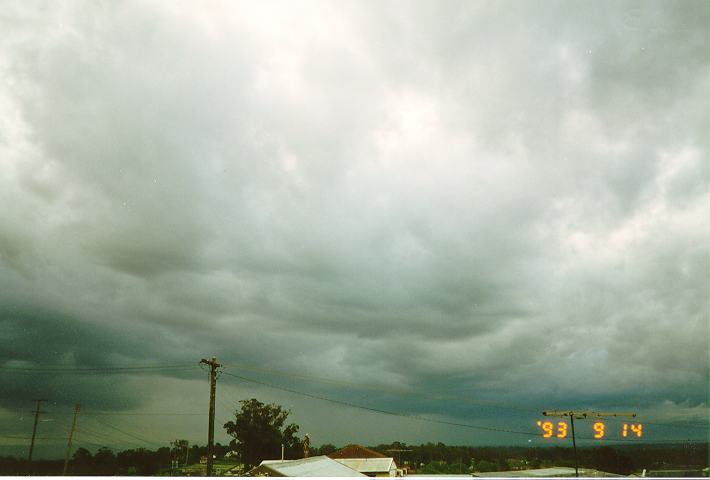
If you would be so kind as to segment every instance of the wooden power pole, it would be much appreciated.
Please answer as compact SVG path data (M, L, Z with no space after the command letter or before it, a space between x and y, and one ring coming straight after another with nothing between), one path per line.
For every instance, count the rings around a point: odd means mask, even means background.
M75 406L72 424L68 440L67 448L65 454L64 464L63 471L63 476L67 476L69 457L70 457L72 441L75 430L77 417L80 410L80 405L76 404Z
M27 468L29 473L31 473L31 464L37 428L39 416L41 413L45 413L40 410L41 404L42 402L46 402L48 400L42 399L35 400L37 404L35 412L34 422L32 435L30 447L28 457L28 464Z
M208 445L206 473L207 476L212 476L213 470L214 442L214 430L215 408L216 384L217 372L217 368L222 366L216 362L218 361L215 356L209 361L205 359L201 359L200 364L204 364L210 366L210 393L208 431Z

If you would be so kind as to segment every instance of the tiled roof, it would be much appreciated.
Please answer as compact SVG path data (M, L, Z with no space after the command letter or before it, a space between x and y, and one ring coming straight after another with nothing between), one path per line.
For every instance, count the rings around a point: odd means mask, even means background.
M380 453L357 444L351 444L327 455L329 457L334 459L355 458L386 458L386 456Z

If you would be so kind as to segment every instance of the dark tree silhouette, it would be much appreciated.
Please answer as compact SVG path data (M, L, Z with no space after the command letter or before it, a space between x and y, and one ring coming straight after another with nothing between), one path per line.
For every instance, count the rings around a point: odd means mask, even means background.
M235 420L224 424L227 433L235 439L230 442L230 447L239 453L246 469L259 464L264 459L280 459L282 443L285 448L285 458L300 458L302 454L302 442L296 435L300 427L294 423L284 426L286 420L290 412L275 404L265 404L253 398L248 400L240 400L240 410L235 411Z

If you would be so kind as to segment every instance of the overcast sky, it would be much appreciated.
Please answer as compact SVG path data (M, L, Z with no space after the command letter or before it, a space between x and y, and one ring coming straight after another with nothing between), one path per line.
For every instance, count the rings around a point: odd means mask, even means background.
M209 387L197 361L215 354L229 372L283 387L366 406L447 421L533 432L541 409L565 408L634 411L650 422L675 423L675 428L648 425L648 440L707 437L710 350L710 214L708 2L485 2L269 2L77 2L4 2L0 14L0 414L4 435L29 436L34 397L51 400L41 430L65 435L74 403L86 410L79 427L126 441L126 437L92 422L91 412L206 413ZM376 414L222 376L218 388L218 423L226 421L236 400L253 397L286 405L314 444L359 442L542 443L537 437L502 434ZM205 444L206 416L113 415L104 421L161 445L178 437ZM193 365L192 369L116 375L22 375L11 368L167 365ZM27 443L0 437L1 445ZM110 443L87 435L79 440Z

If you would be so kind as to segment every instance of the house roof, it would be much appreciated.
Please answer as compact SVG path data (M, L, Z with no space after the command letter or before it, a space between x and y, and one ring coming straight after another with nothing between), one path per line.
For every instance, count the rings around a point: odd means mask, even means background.
M397 468L393 458L389 457L383 458L348 458L336 459L334 460L352 469L362 473L368 473L389 472Z
M269 473L273 476L300 477L363 477L364 475L340 463L325 456L317 456L295 460L268 460L262 461L260 465L249 473L257 477L260 473Z
M575 477L575 469L571 467L552 467L550 468L545 468L511 471L483 472L476 472L472 476L481 477L505 477L509 478L514 477ZM579 468L579 473L580 477L621 477L621 475L590 469Z
M351 444L331 453L327 456L334 459L351 458L355 458L359 459L364 458L386 458L385 455L357 444Z

